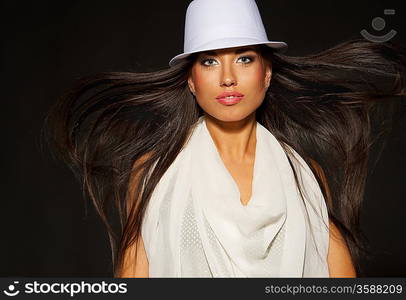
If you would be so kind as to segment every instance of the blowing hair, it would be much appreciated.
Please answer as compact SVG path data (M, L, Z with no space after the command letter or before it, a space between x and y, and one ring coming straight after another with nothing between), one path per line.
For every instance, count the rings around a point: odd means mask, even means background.
M153 72L140 73L128 72L106 72L82 77L56 101L47 114L44 125L46 139L54 153L69 166L81 184L85 201L90 200L106 226L110 241L114 276L119 276L124 267L126 250L137 245L146 208L153 192L160 179L185 145L197 120L204 113L191 94L187 82L196 55L191 56L172 67ZM281 144L290 146L309 164L319 184L326 201L329 217L341 232L349 249L358 276L362 275L360 259L368 251L365 238L360 227L360 217L368 169L369 154L373 141L371 126L371 116L380 104L400 103L399 99L405 95L406 48L392 42L374 43L360 38L343 42L331 48L312 55L297 57L283 55L265 46L260 46L261 55L272 64L272 80L263 102L256 112L256 120L271 132Z

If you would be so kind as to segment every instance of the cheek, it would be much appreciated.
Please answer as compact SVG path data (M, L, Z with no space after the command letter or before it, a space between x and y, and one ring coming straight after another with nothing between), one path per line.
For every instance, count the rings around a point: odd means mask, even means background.
M258 66L254 72L253 77L254 79L255 77L256 82L259 87L264 88L265 86L265 70L261 67L263 66Z
M211 72L204 72L197 70L193 72L193 78L195 89L197 94L199 94L203 91L209 91L215 87L216 78L214 74Z
M259 93L263 93L262 92L265 87L265 72L262 67L263 66L259 65L255 67L250 69L249 72L242 72L241 76L242 80L241 82L245 82L244 86L249 89L255 90Z

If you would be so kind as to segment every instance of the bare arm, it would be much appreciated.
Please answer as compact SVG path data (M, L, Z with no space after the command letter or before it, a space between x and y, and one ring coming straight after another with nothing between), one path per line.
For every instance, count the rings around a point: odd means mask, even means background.
M330 220L330 233L328 255L328 259L329 273L330 277L347 277L356 278L356 272L352 262L351 256L345 241L343 237L337 227Z
M329 224L330 229L329 234L329 242L328 255L327 259L329 270L329 277L356 277L356 272L352 262L351 256L349 250L345 241L342 235L339 230L330 219ZM328 201L331 203L331 195L324 172L318 163L311 159L311 162L326 188Z
M135 257L135 242L131 247L126 250L124 260L124 264L123 268L118 276L118 277L123 278L149 278L149 265L146 254L143 242L141 235L138 240L137 247L138 247L137 256Z
M142 236L140 235L136 242L132 245L125 251L123 268L122 269L117 277L124 278L149 278L149 265ZM130 180L129 191L129 195L133 195L138 184L140 180L140 173L136 173L134 177ZM147 154L135 163L133 169L135 169L138 165L146 160L149 155ZM127 200L128 213L133 200L130 196ZM135 252L137 247L137 253Z

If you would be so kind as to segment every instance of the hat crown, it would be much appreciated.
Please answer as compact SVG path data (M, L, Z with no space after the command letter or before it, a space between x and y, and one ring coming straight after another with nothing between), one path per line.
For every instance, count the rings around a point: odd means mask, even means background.
M194 0L189 5L186 12L184 42L184 52L175 56L168 62L171 67L181 60L194 53L210 50L220 49L253 45L265 45L278 51L284 51L287 47L286 42L276 41L269 41L255 0Z
M189 4L186 14L184 44L184 52L191 52L204 49L204 45L210 44L212 42L218 40L234 38L239 39L252 39L253 42L257 41L259 42L268 40L266 32L255 0L194 0Z

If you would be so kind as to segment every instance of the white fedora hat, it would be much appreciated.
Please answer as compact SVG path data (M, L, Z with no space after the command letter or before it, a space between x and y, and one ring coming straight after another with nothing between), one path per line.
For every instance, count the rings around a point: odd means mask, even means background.
M194 0L189 5L186 12L184 39L184 53L177 55L170 60L169 65L172 66L177 62L193 53L203 51L250 45L256 45L263 44L275 49L282 50L286 50L287 46L286 42L274 41L269 41L255 0Z

